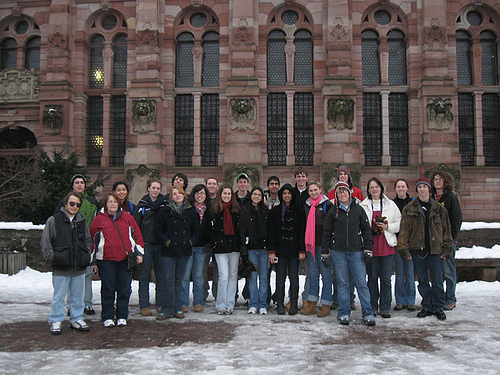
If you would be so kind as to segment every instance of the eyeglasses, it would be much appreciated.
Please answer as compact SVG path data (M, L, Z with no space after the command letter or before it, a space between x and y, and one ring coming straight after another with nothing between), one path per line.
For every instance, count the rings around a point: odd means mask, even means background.
M77 203L72 201L70 202L68 202L71 207L74 207L76 204L76 207L80 208L81 207L81 203Z
M436 182L440 182L445 180L443 178L439 178L438 177L434 178L435 183Z
M261 197L262 195L263 194L257 193L252 193L252 196Z
M349 192L349 191L345 189L341 189L340 191L340 189L336 192L339 194L348 194Z

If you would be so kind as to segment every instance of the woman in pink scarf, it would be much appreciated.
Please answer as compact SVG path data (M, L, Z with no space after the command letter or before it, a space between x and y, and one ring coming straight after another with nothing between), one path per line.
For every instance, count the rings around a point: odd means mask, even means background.
M307 263L306 289L303 295L304 300L301 314L308 315L312 315L317 313L317 317L325 317L330 315L330 308L332 304L332 277L331 266L325 267L321 262L321 249L324 220L328 211L333 205L329 200L322 192L322 188L320 182L310 181L308 187L309 197L306 202L306 225L305 240ZM319 279L320 273L322 280L321 301L319 296ZM319 299L322 305L321 309L318 313L315 306Z

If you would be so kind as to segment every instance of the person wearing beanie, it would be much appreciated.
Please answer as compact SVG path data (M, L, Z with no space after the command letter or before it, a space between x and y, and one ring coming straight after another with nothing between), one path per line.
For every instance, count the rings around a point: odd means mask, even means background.
M359 199L358 203L364 200L363 192L357 187L353 186L351 177L350 170L347 165L340 165L337 169L336 180L348 183L352 193L351 197ZM332 189L326 196L331 200L335 200L335 189Z
M451 233L451 227L447 210L430 196L431 184L428 178L421 176L416 183L418 197L405 206L403 210L397 247L403 259L412 259L419 281L418 290L422 298L422 309L416 316L420 318L434 315L440 320L446 320L446 315L444 311L445 297L443 283L443 259L449 258L452 251L453 239Z
M351 275L359 297L362 308L362 316L364 324L368 326L375 326L375 320L370 301L370 295L366 281L366 274L365 257L371 257L373 242L371 232L371 226L365 212L351 196L350 185L346 182L338 181L335 186L335 205L327 213L324 224L321 249L322 263L327 263L331 260L334 266L338 291L339 309L336 316L340 324L349 325L351 309L350 302L349 279Z

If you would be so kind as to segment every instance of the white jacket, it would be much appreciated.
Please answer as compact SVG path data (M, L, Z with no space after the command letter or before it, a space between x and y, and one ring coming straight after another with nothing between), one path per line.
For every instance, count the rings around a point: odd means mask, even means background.
M400 230L401 214L396 204L385 195L382 195L381 199L382 207L382 215L380 216L385 216L388 224L388 229L384 231L385 238L389 246L396 247L398 241L396 235ZM373 215L372 206L372 201L367 197L359 204L365 211L370 222L372 222Z

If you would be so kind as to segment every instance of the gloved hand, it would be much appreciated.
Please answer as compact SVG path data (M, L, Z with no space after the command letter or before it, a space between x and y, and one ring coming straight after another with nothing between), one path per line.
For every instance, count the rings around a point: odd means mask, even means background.
M364 252L364 260L367 265L371 260L373 256L373 251L371 250L366 249L362 252Z
M330 254L321 254L321 262L326 269L330 268L331 265L330 260Z

